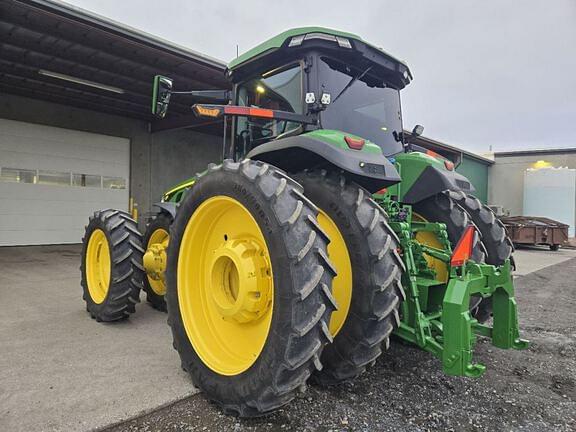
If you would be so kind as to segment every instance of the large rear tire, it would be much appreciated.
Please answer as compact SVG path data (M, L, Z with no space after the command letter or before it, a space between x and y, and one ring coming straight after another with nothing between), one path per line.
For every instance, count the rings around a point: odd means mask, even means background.
M147 226L143 241L146 251L149 251L152 246L156 244L158 259L165 258L166 249L169 242L169 235L170 227L173 221L171 216L165 213L159 213ZM154 309L166 312L166 304L165 299L166 289L165 274L157 271L152 272L147 271L143 286L147 296L147 300Z
M473 223L472 219L465 209L461 207L448 192L435 195L413 205L414 217L416 219L420 218L426 221L445 223L448 239L454 249L463 234L467 226ZM485 248L480 239L480 236L476 236L473 248L472 260L478 263L484 263L486 254ZM472 316L479 320L484 318L483 313L480 306L484 300L478 296L473 296L470 301L470 311ZM430 257L425 257L430 265L436 269L437 275L441 275L441 279L447 279L448 273L446 264ZM423 237L428 236L428 234L421 233L418 235ZM441 245L431 244L431 246L441 247Z
M115 321L127 318L130 314L135 312L135 304L139 302L139 293L142 286L143 277L141 235L138 230L137 224L128 213L122 211L109 209L95 212L86 227L83 243L81 267L81 283L83 290L83 298L86 302L87 310L96 321Z
M457 202L469 215L481 234L481 239L486 251L486 263L498 266L503 265L506 260L510 259L514 267L513 253L514 247L512 242L503 223L497 218L492 210L487 206L483 204L475 197L466 194L461 192L449 192L451 198ZM485 322L492 316L492 298L490 297L481 301L475 314L476 319L480 322Z
M330 289L335 271L327 256L328 238L316 221L317 209L302 193L302 187L278 169L264 163L247 160L237 163L227 160L221 165L211 165L206 173L200 177L182 201L172 226L168 251L167 292L168 319L183 368L189 373L195 385L227 412L249 417L267 414L292 400L313 372L321 368L320 356L322 349L331 339L328 324L331 313L335 308Z
M492 210L487 206L481 203L479 199L461 192L449 192L450 197L455 201L469 214L472 221L478 229L481 235L481 239L486 251L485 263L499 266L512 257L514 247L512 242L503 223L497 218Z
M398 244L397 237L388 225L386 214L363 188L337 174L323 171L302 173L296 177L304 187L304 192L320 209L319 223L331 236L331 242L328 247L329 256L336 266L337 275L333 282L333 292L339 310L331 315L330 329L335 341L326 347L321 358L324 367L314 375L315 380L322 385L332 385L355 378L359 375L382 354L382 347L388 348L390 334L399 324L399 307L404 295L401 283L403 264L397 252Z

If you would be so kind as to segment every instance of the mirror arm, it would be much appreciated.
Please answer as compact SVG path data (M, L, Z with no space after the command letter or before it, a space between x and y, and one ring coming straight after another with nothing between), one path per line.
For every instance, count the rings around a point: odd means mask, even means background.
M203 97L207 98L214 99L230 100L231 96L231 92L228 90L192 90L190 91L171 91L171 94L188 95L195 96L200 98Z

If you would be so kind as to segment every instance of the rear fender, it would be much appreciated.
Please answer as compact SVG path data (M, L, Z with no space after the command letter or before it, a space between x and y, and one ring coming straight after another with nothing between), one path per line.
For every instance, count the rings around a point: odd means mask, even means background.
M462 191L468 194L472 193L476 190L466 177L456 172L452 171L442 170L428 165L422 172L414 184L407 192L402 199L402 203L413 204L444 191L448 190L453 191Z
M248 152L247 157L254 160L260 160L271 164L288 172L298 172L308 169L332 169L346 172L346 176L372 193L396 183L400 182L400 177L394 165L380 152L370 152L348 149L335 145L331 142L308 134L274 140L261 145ZM344 133L334 132L344 137Z
M397 154L395 160L396 166L402 178L402 183L389 189L389 194L398 196L398 200L403 203L409 204L413 204L423 200L444 191L462 191L468 194L473 193L475 189L468 179L464 176L452 170L447 170L444 160L419 152L410 152L412 153Z

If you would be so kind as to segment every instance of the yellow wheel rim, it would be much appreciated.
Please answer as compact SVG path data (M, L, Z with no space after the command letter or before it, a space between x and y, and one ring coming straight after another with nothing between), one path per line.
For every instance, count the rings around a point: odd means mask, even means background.
M166 259L166 252L169 242L169 232L162 228L158 228L150 236L147 246L147 251L144 257L144 266L147 272L147 278L150 286L155 294L163 297L166 293L165 273Z
M448 268L446 263L440 260L425 254L424 257L429 267L433 269L436 273L436 280L443 282L448 282ZM421 244L440 249L443 249L444 247L436 235L432 232L425 232L417 232L415 238ZM428 222L426 218L414 212L412 215L412 220L418 222Z
M97 229L92 232L88 243L86 255L86 274L88 289L91 297L95 304L99 304L103 302L107 295L110 283L111 267L110 249L108 241L104 232L100 229Z
M258 224L248 209L235 199L225 196L215 196L202 203L193 214L185 229L180 246L177 271L177 289L180 312L187 335L196 352L206 366L219 374L229 376L240 374L252 366L264 348L272 322L274 288L272 268L268 248Z
M329 329L333 337L336 336L341 329L345 321L349 311L352 295L352 266L348 250L344 239L340 231L334 222L324 211L320 210L318 217L318 221L323 230L327 233L330 238L330 242L328 246L328 254L330 259L336 267L337 275L333 280L332 285L332 292L339 308L332 313L329 325Z

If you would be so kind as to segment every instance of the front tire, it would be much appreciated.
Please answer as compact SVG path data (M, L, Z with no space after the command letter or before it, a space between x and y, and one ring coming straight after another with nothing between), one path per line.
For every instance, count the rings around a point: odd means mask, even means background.
M331 340L328 328L329 317L334 308L330 287L335 271L327 256L328 239L316 220L317 209L302 193L302 187L277 169L264 163L247 160L237 163L227 160L221 165L211 165L206 173L200 177L182 201L172 227L168 252L167 293L168 319L183 368L189 373L195 385L224 410L245 417L264 415L284 405L294 398L313 372L321 368L320 357L323 346Z
M399 324L399 307L404 295L401 283L403 264L397 252L398 239L387 223L386 214L364 189L340 175L322 171L302 173L296 177L304 187L305 194L320 208L319 222L332 238L327 252L335 264L338 275L333 282L333 292L339 309L331 316L330 329L335 341L325 348L321 358L324 368L315 374L314 379L322 385L334 385L357 377L382 354L382 347L388 348L390 334Z
M128 213L122 211L109 209L95 212L87 225L83 242L81 269L81 283L83 290L83 298L86 302L86 307L92 318L98 321L115 321L127 318L130 314L135 312L135 304L139 302L139 295L144 274L142 263L143 250L141 244L141 235L138 230L137 224Z

